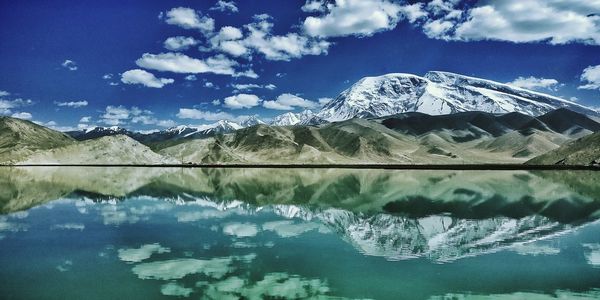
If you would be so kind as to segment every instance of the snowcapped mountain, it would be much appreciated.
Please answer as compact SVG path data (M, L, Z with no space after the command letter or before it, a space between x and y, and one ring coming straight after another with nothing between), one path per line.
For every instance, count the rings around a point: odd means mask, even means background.
M130 136L134 134L134 133L124 128L116 126L108 127L101 127L95 126L97 127L90 127L82 130L66 132L65 133L70 136L78 140L84 140L93 139L106 136L112 136L122 134Z
M245 127L249 127L261 124L266 124L266 123L258 118L258 116L254 115L247 118L247 119L241 122L240 122L239 126L240 125L245 128Z
M205 135L223 133L228 133L242 128L244 127L239 124L231 121L225 120L219 120L219 121L211 125L209 125L210 127L206 129L198 131L200 133Z
M310 110L304 110L303 112L297 113L288 112L278 116L274 118L270 125L275 126L283 126L304 125L316 125L312 123L321 124L313 118L317 115Z
M343 92L336 98L324 106L317 116L328 121L339 121L357 117L378 117L407 112L420 112L432 115L437 115L468 111L481 111L493 113L517 112L537 116L558 108L564 107L574 111L594 116L600 115L597 111L557 97L497 82L445 72L433 71L428 73L423 77L411 74L395 73L374 77L365 77Z
M275 126L290 126L298 124L300 121L298 117L295 113L289 112L278 116L274 118L270 125Z

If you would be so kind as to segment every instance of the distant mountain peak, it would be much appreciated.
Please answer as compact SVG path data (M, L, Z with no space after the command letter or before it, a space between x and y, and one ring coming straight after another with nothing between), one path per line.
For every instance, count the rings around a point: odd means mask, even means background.
M288 112L278 116L274 118L273 122L270 124L273 126L286 126L303 125L307 125L306 122L316 115L310 110L305 110L298 113Z

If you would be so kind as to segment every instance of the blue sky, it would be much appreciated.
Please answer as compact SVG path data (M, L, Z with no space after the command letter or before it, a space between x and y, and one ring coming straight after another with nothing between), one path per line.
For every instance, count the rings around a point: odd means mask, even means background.
M409 1L382 0L282 1L278 0L114 1L21 1L2 1L0 8L0 113L28 119L63 130L76 128L117 125L133 129L150 129L185 124L207 124L223 118L237 120L256 114L265 119L290 111L298 112L307 108L318 110L320 105L363 77L398 72L422 75L431 70L442 70L504 82L510 82L592 106L600 106L600 5L597 1L547 0L459 1L455 0Z

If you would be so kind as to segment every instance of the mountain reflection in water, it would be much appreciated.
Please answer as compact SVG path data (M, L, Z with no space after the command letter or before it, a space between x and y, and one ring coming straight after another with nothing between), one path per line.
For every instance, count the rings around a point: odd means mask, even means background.
M302 298L328 296L381 299L455 297L550 297L561 294L571 297L596 298L600 287L600 244L598 219L600 215L600 171L411 171L324 169L202 169L34 167L0 169L0 260L6 269L0 272L0 280L6 280L0 292L12 299L52 295L50 284L72 285L68 279L48 278L48 270L42 272L44 264L52 265L51 272L85 275L102 265L95 275L118 273L123 283L113 282L117 291L99 290L94 298L121 297L129 292L134 299L176 296L200 296L210 299ZM25 292L14 282L18 279L34 277L39 287ZM52 260L65 256L85 258L92 250L94 259L78 262L71 258ZM114 257L111 267L93 260ZM36 262L36 272L16 265ZM79 298L80 288L75 288L65 298ZM38 254L34 247L47 247L49 254ZM116 288L126 283L135 287L127 291ZM480 278L464 280L470 271ZM395 285L393 278L407 281ZM359 279L363 284L351 284Z

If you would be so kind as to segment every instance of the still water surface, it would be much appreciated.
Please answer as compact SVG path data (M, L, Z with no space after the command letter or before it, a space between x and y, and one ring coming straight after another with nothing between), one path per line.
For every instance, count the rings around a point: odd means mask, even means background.
M2 168L0 172L0 293L2 299L171 299L176 298L215 299L600 299L600 209L600 172L582 171L438 171L217 169L71 168Z

